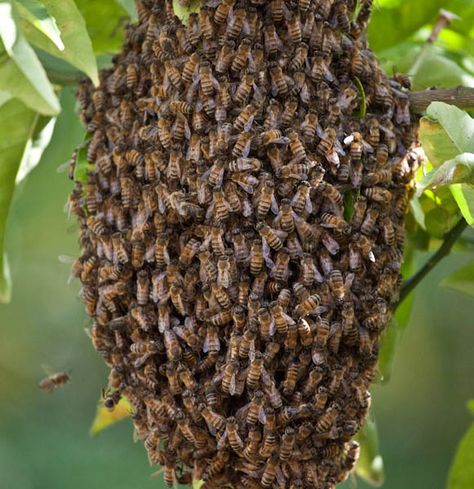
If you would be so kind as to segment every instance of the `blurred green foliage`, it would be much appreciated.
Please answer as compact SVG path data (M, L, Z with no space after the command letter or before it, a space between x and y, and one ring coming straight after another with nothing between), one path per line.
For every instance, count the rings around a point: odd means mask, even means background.
M57 260L58 255L77 255L76 227L62 211L70 188L65 175L55 171L85 138L76 114L73 91L62 86L77 82L78 70L98 83L98 70L120 47L128 14L137 19L132 0L0 0L0 157L0 303L10 299L8 270L2 255L7 217L15 189L6 246L10 253L15 291L11 304L0 309L3 338L0 349L0 487L24 489L158 487L162 479L151 481L143 447L131 444L131 429L129 420L93 440L87 436L101 386L105 385L105 369L82 330L88 325L77 295L78 284L66 287L70 267ZM389 387L374 387L375 406L387 474L385 488L443 487L455 445L468 421L461 407L471 392L474 369L470 352L474 339L469 298L438 287L441 278L447 287L473 295L474 273L472 254L474 236L470 229L458 246L459 253L447 259L399 309L393 326L387 330L381 353L380 373L382 382L390 381ZM415 90L433 86L474 85L474 0L379 0L375 2L368 40L390 75L394 71L410 73ZM407 218L408 240L404 277L408 279L462 216L472 225L474 221L474 155L472 121L468 114L443 104L432 104L422 122L421 135L429 160L418 177L418 190ZM361 435L363 450L358 472L366 479L379 484L382 478L375 427L370 421ZM462 443L449 479L449 489L471 489L472 474L462 468L472 460L472 427ZM41 363L55 369L72 370L73 383L52 398L35 388L42 375ZM458 15L432 46L425 43L442 7ZM39 166L27 181L19 183L18 170L23 176L37 164L44 149ZM41 131L57 118L52 141Z

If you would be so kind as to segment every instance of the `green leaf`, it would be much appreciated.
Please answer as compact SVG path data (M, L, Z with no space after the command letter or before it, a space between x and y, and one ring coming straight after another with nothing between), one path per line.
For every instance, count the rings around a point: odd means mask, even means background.
M39 163L44 152L51 140L56 122L56 118L42 118L42 120L38 120L35 129L35 133L29 141L26 148L17 174L16 183L20 183ZM41 130L37 129L41 126Z
M377 487L383 485L385 477L383 459L379 451L379 447L377 427L374 419L369 417L355 439L360 443L360 455L356 467L356 474L371 485Z
M449 473L447 489L472 489L474 486L474 423L472 423L466 434L464 436L459 445L452 465Z
M183 2L179 0L173 0L173 7L175 14L181 21L185 25L187 25L190 13L198 13L200 9L200 0L190 0L189 5L186 6L182 5Z
M408 324L414 304L414 295L412 292L396 309L395 314L390 323L382 335L378 364L379 380L381 384L386 384L391 380L397 347L402 336ZM404 261L401 272L405 281L409 279L415 272L414 249L413 243L409 242L405 251Z
M469 152L474 152L474 119L470 117L468 113L455 106L441 102L432 102L427 109L426 113L429 118L440 123L454 144L458 149L458 153Z
M468 409L473 416L474 414L474 399L469 401L468 401L467 405Z
M435 188L447 185L459 183L474 183L474 153L464 153L457 156L453 159L447 161L438 168L434 169L418 182L417 187L417 193L419 196L421 192L428 188Z
M48 12L56 20L65 47L63 51L59 50L55 44L46 36L24 20L20 21L21 30L33 45L52 55L64 60L68 62L89 76L96 86L99 82L97 64L88 31L84 19L73 0L42 0ZM103 22L103 19L98 18L97 22ZM96 4L98 2L88 2Z
M420 140L427 155L431 163L436 167L441 165L445 162L454 158L461 153L474 153L474 119L469 116L466 112L454 106L440 102L434 102L427 108L427 117L422 118L420 122Z
M431 45L424 45L421 49L413 67L409 70L409 74L412 78L413 90L423 90L435 86L438 88L447 88L459 85L469 87L474 87L474 77L461 67L454 61L450 59L443 53Z
M15 59L11 58L0 65L0 90L8 92L11 96L20 100L26 105L35 111L45 115L57 115L60 110L59 102L48 79L44 70L34 52L25 40L22 38L15 48L18 52L19 56Z
M32 134L37 120L37 115L18 100L10 100L0 108L0 133L9 135L0 139L0 302L9 302L11 295L11 287L8 268L4 255L4 249L7 219L15 187L15 180L26 145Z
M21 17L30 23L52 41L59 50L64 50L64 45L61 39L61 33L57 25L54 17L50 16L43 3L38 0L15 0L15 5L17 10Z
M473 296L474 296L474 261L472 263L466 266L455 272L451 275L445 278L441 283L442 286Z
M4 90L0 91L0 107L12 98L13 98L12 94L8 91L2 91Z
M132 412L132 408L128 400L123 396L112 410L106 409L103 405L103 401L101 400L98 405L96 414L90 430L90 435L93 436L97 435L105 429L130 416Z
M358 77L354 77L354 81L356 86L359 93L360 99L361 101L358 115L360 118L365 117L367 110L366 94L363 86L362 83Z
M134 22L138 21L138 17L134 0L117 0L118 3L126 10L130 17L132 22Z
M430 120L427 116L420 119L419 135L419 139L428 158L434 167L439 167L445 162L455 157L460 152L442 126L438 122Z
M463 184L457 184L449 186L452 193L460 209L463 216L470 226L474 226L474 189L471 185Z
M84 140L82 144L78 149L75 167L73 176L75 181L83 183L86 183L88 174L93 168L93 164L89 163L87 159L87 148L90 135L86 134Z
M123 28L128 22L128 15L126 10L114 0L103 0L95 2L88 0L76 0L77 7L84 17L94 50L95 54L114 54L120 50L123 42Z
M202 480L194 480L192 484L192 489L200 489L204 483L204 481Z
M13 17L13 8L10 2L0 2L0 36L2 40L3 44L5 50L9 56L13 56L13 48L17 40L18 34L17 26Z

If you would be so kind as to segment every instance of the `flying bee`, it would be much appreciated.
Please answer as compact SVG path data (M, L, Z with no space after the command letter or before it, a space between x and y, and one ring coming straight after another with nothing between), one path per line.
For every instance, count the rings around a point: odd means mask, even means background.
M71 380L69 375L64 372L59 372L50 375L41 380L38 385L40 389L44 390L51 393L68 383Z

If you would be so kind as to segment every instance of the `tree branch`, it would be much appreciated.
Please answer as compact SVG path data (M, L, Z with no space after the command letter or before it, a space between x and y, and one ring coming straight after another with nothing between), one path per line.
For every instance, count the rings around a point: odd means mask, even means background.
M449 255L454 244L461 235L468 225L468 224L463 217L445 236L442 244L440 247L431 257L419 271L404 283L400 292L399 299L394 309L396 310L400 305L416 287L443 258Z
M474 88L460 86L455 88L427 90L409 93L410 106L411 112L420 114L425 111L431 102L438 101L454 105L462 109L474 109Z

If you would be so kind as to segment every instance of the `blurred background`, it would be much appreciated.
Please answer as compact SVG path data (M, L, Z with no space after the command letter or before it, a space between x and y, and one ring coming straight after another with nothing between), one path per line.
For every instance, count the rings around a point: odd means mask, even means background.
M162 478L149 478L156 469L149 467L144 449L140 443L133 443L131 422L127 419L93 438L88 435L101 389L105 384L107 372L101 358L94 352L84 329L88 323L78 296L78 282L67 284L71 265L60 262L59 255L77 255L77 225L67 219L64 207L71 185L65 174L57 171L58 166L67 161L72 150L82 139L82 131L71 110L64 110L56 126L53 143L44 155L42 162L17 192L11 214L7 245L14 283L12 304L0 306L0 488L5 489L130 489L163 488ZM470 422L465 403L473 394L474 363L472 357L474 338L472 299L438 286L441 278L469 261L469 253L454 252L417 290L413 316L399 346L392 379L388 385L373 387L375 411L386 469L385 489L442 488L456 445ZM73 382L51 395L39 390L36 383L44 376L43 364L51 369L69 371ZM61 101L66 108L74 104L73 92L65 90ZM426 259L426 254L419 254L418 265ZM357 487L369 487L358 480Z

